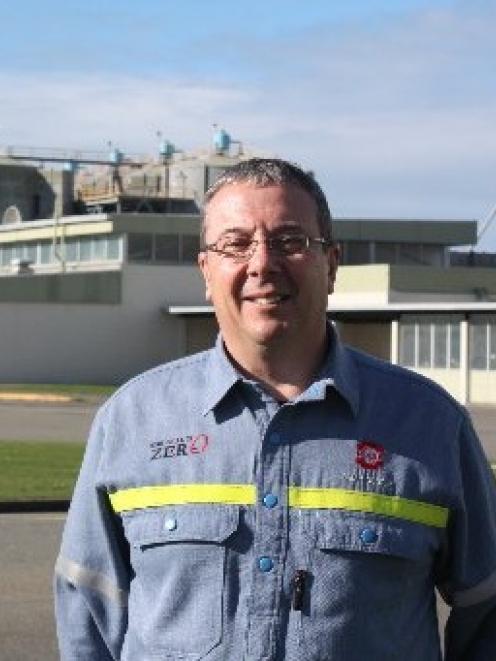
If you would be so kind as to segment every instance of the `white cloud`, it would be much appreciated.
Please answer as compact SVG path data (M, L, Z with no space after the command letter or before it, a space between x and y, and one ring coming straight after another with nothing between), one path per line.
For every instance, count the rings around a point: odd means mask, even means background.
M342 30L324 25L281 40L232 39L222 57L236 57L246 75L243 81L225 73L221 81L212 75L203 80L170 75L151 79L134 75L103 73L99 75L0 73L0 89L6 91L0 105L0 143L104 149L108 139L127 152L155 151L157 130L181 148L207 147L213 122L217 122L251 146L299 161L316 172L329 194L336 212L341 215L448 217L484 217L496 200L496 93L494 68L496 45L492 32L496 13L492 6L458 7L393 18L389 23L370 27L356 24ZM496 232L488 232L487 244L496 250Z

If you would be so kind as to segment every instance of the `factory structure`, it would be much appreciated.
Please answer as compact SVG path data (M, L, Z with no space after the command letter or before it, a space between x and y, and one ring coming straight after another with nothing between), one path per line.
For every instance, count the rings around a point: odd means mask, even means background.
M189 154L178 150L169 142L163 140L156 156L129 156L114 147L106 153L8 147L0 151L0 383L118 383L149 367L210 346L218 332L212 308L204 300L204 286L195 262L200 244L200 213L205 192L227 167L254 155L222 129L215 132L210 149ZM345 342L421 373L444 385L461 403L496 404L496 263L492 256L457 250L477 244L477 221L338 218L334 220L334 238L340 243L342 257L334 294L329 298L328 312Z

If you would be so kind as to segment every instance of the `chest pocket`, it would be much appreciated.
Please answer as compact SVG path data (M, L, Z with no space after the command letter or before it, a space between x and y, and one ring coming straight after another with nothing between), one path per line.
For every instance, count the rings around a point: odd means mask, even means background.
M129 608L129 633L141 639L138 647L151 655L158 654L161 659L186 659L190 661L201 659L222 641L226 549L228 540L237 530L239 523L239 507L212 505L180 505L141 510L123 516L124 527L131 551L131 563L134 575L131 585Z
M443 533L438 529L390 517L352 512L320 510L304 511L293 511L293 526L300 531L299 537L302 543L294 563L308 569L308 579L302 611L297 625L300 629L300 643L309 649L309 658L338 658L343 649L349 649L348 659L356 658L349 647L351 641L368 640L374 652L370 658L396 659L398 638L403 622L426 616L426 606L431 604L433 591L432 578L434 558L440 545Z

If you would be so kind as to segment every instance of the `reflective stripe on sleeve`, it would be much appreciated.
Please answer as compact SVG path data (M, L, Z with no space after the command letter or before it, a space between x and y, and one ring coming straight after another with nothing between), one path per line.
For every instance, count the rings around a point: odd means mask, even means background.
M76 587L82 587L90 589L101 594L107 598L115 602L122 607L127 607L128 597L128 593L121 589L106 576L101 573L83 566L69 559L59 556L56 562L55 571L58 575Z
M290 507L306 509L334 509L377 514L392 517L439 528L446 528L449 510L445 507L399 497L374 493L332 488L315 488L289 487L288 503Z
M168 505L195 504L255 505L256 500L256 489L254 485L221 484L182 484L178 485L136 487L117 491L108 495L115 513L126 511Z

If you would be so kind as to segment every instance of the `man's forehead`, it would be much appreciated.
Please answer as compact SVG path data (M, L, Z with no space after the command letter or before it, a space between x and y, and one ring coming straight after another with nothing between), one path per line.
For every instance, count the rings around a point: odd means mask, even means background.
M258 185L254 182L244 181L229 183L222 187L205 206L205 219L207 224L222 224L226 222L231 223L233 218L239 221L255 216L262 219L266 216L280 217L282 220L290 222L301 216L303 211L305 216L317 216L317 206L312 196L295 183L276 183L268 185Z

